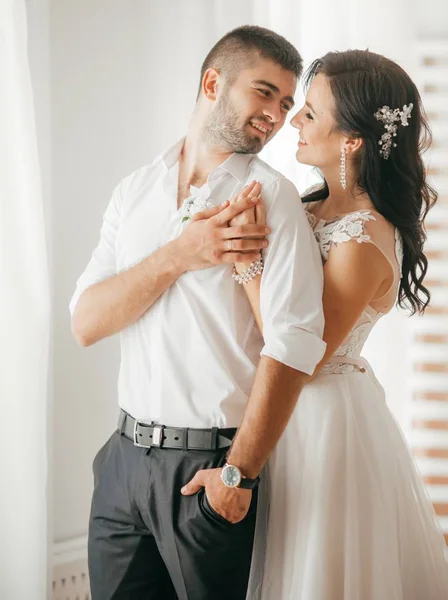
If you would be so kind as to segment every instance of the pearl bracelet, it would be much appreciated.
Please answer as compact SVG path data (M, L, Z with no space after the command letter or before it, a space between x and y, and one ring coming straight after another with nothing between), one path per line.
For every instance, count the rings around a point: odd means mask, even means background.
M264 267L262 258L254 262L246 269L240 274L236 270L234 266L233 269L232 276L238 284L246 284L252 280L257 276L262 273Z

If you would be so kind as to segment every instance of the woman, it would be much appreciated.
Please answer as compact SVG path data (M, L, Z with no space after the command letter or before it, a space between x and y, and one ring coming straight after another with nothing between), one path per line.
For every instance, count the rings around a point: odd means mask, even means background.
M423 220L437 196L427 183L420 153L430 137L417 89L406 73L395 62L364 50L328 54L313 63L306 77L307 91L306 104L291 121L300 132L297 161L318 167L324 175L324 184L306 195L303 199L324 260L324 298L326 355L301 395L293 415L269 463L272 493L261 600L440 600L448 598L448 579L443 537L436 524L434 513L401 433L385 403L384 392L360 352L374 324L397 303L410 307L412 313L423 313L431 298L423 283L428 264L422 248L425 238ZM261 331L260 277L256 275L244 286ZM249 265L238 264L235 271L243 275ZM242 192L260 194L259 184ZM255 549L255 564L262 549L262 542ZM259 597L254 585L247 598Z

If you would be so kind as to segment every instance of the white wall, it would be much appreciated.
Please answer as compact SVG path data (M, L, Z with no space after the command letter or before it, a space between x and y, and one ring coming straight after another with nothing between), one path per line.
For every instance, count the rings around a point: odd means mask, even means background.
M414 9L416 12L420 36L429 38L444 37L448 36L448 5L446 0L430 0L426 1L420 0L413 0L410 9Z
M249 22L267 24L266 1L204 0L174 1L143 0L52 0L51 5L51 74L53 175L52 186L55 323L54 346L54 519L56 541L86 534L91 488L91 464L94 453L114 429L117 414L116 379L118 371L118 339L106 340L89 349L79 349L72 338L67 306L77 277L84 268L97 241L102 215L113 188L123 176L149 161L184 132L195 97L201 61L215 40L234 26ZM425 33L441 27L442 0L429 0L421 11L421 23ZM318 28L322 15L315 15L310 26ZM280 1L276 10L281 13Z
M114 185L126 174L145 162L152 151L152 138L145 112L145 96L138 82L146 78L147 69L143 52L145 33L143 24L147 19L143 3L134 4L132 11L129 2L85 1L52 2L51 22L54 178L53 184L55 295L54 462L54 534L57 541L85 533L89 509L91 482L91 459L100 445L113 430L116 416L116 375L118 364L117 340L108 340L89 349L79 349L71 337L68 304L76 279L82 271L97 240L102 214Z

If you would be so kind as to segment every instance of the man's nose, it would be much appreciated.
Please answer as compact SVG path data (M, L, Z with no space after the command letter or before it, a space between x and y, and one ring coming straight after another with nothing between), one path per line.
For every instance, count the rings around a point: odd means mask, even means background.
M281 107L276 104L272 104L264 108L263 113L263 114L269 118L272 123L277 123L281 121L282 115Z

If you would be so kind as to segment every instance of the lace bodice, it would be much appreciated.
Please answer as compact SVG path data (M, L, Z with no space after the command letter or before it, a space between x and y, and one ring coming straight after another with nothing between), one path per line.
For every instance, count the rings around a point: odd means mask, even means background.
M397 230L378 213L368 210L361 210L338 217L330 221L319 219L306 208L307 216L319 246L323 262L327 261L332 246L349 241L355 240L359 243L370 243L375 245L387 259L391 265L394 273L394 280L389 290L364 310L349 334L330 360L322 369L321 373L347 373L358 369L355 363L360 358L362 349L372 329L382 316L392 308L396 300L401 275L402 249L401 239Z

